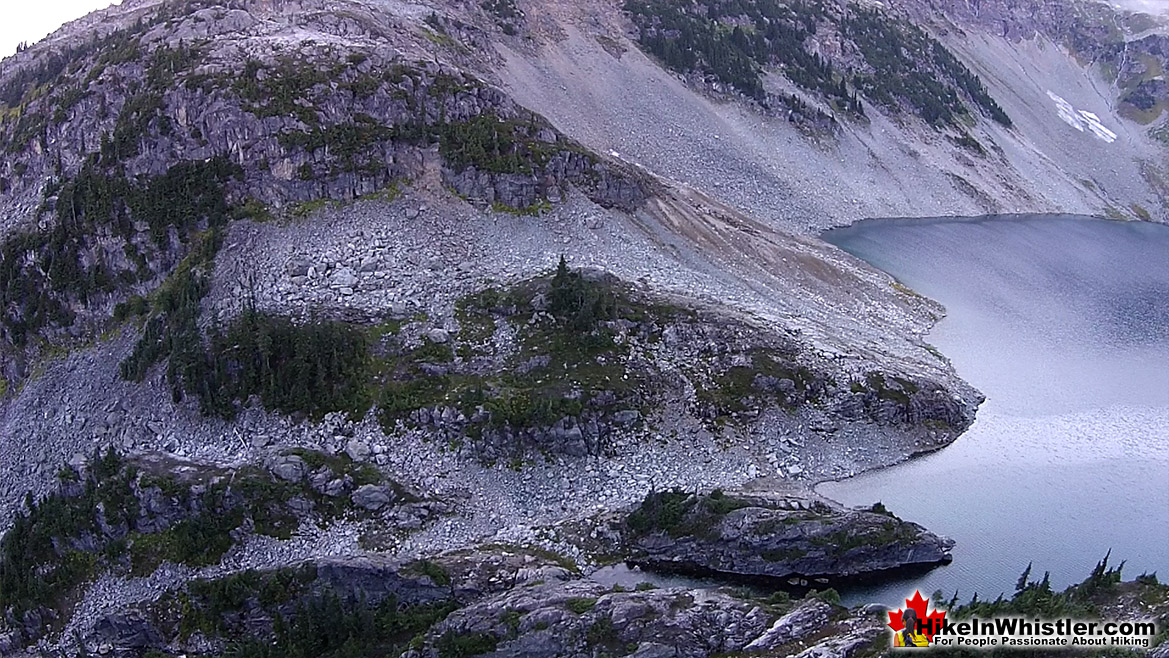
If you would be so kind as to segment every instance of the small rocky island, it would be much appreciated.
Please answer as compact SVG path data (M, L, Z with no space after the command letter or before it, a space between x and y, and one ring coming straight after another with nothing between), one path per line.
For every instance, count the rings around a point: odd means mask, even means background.
M726 494L718 489L703 495L674 491L652 493L626 520L630 562L642 568L763 581L805 583L810 580L833 583L880 575L909 568L929 567L950 562L953 542L890 514L879 503L870 511L846 510L810 496L783 496L760 494Z

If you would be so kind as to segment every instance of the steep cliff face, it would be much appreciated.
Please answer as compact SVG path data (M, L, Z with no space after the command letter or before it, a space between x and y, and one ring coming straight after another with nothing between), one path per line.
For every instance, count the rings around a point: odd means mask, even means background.
M601 205L632 210L646 197L645 178L585 150L498 90L455 67L404 58L369 21L304 5L163 3L126 10L108 30L78 31L60 44L39 45L8 62L3 87L3 190L9 234L4 246L4 335L17 355L39 336L53 341L102 330L114 304L155 287L190 250L200 232L223 229L234 217L263 218L290 205L319 199L350 200L408 182L422 175L422 152L437 146L442 159L441 178L455 193L489 206L530 212L576 186ZM10 363L7 376L19 380L21 368Z

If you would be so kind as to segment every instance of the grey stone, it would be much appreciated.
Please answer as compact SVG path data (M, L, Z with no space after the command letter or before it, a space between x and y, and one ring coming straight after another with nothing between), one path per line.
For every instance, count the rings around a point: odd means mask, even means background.
M285 270L290 277L307 277L313 265L310 261L303 259L294 259L287 262Z
M344 267L337 270L331 277L331 286L338 288L351 288L357 284L358 280L356 274L349 267Z
M342 478L337 478L329 481L322 492L325 495L331 497L341 497L351 490L353 482L350 477L346 476Z
M279 458L273 465L271 470L278 477L287 481L296 482L303 480L306 476L308 472L308 467L304 460L300 457L295 455L288 455Z
M345 451L348 456L355 461L365 461L370 456L371 452L369 444L364 441L355 438L348 441Z
M387 488L375 485L368 484L360 487L352 494L352 500L355 505L367 510L376 511L381 509L390 503L394 499Z
M642 416L639 410L623 410L615 413L612 415L613 422L623 425L629 425L637 421Z
M88 467L89 461L89 457L83 453L79 452L73 455L68 462L68 465L76 471L80 472L81 471Z
M778 619L766 632L745 647L745 651L767 651L813 633L827 624L832 608L825 602L815 599L810 599L802 602L794 609Z

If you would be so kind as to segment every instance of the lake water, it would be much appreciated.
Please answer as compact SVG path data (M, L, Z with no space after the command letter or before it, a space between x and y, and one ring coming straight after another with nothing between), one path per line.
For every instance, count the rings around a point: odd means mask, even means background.
M886 271L911 288L946 305L948 314L927 339L951 360L960 375L987 395L973 426L952 445L936 453L891 468L820 486L818 492L851 506L881 501L894 513L956 540L953 563L922 576L844 592L847 603L877 602L898 605L917 588L927 596L937 590L967 599L976 592L984 599L1011 592L1020 572L1033 560L1035 578L1048 571L1057 588L1082 580L1109 549L1113 564L1125 559L1127 579L1149 570L1169 579L1169 227L1068 217L1019 216L977 219L873 220L824 234L826 240Z

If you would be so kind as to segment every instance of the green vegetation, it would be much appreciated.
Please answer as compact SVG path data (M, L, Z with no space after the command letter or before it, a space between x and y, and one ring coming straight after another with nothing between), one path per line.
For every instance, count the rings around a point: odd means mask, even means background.
M320 69L312 62L287 56L279 59L274 67L269 68L257 60L248 60L239 75L234 77L233 89L245 103L245 109L259 117L293 116L308 126L317 125L320 121L318 113L311 102L311 93L316 87L327 85L343 76L347 67L346 62L336 61L330 69Z
M222 158L176 164L158 177L129 180L121 165L139 152L141 141L152 134L167 135L174 127L164 111L163 93L174 85L176 77L194 67L203 57L199 44L160 46L144 56L138 37L152 26L168 19L177 8L166 8L126 28L81 44L39 53L35 64L11 75L0 93L2 115L16 121L4 134L10 154L22 151L29 140L43 134L43 124L51 114L55 124L67 120L70 110L89 94L89 86L108 68L131 62L145 63L145 84L133 84L119 110L111 133L102 134L99 151L88 154L74 178L49 181L42 212L56 207L53 227L7 237L0 262L0 294L6 310L0 321L9 344L19 349L44 328L70 328L76 319L72 310L78 303L88 306L95 295L124 294L132 285L153 282L157 275L148 264L171 262L198 233L221 224L226 210L223 188L225 182L243 172ZM120 241L132 268L116 270L104 253L111 237ZM136 224L146 224L152 244L143 244L137 234ZM60 91L49 97L50 86ZM26 165L17 162L18 173ZM171 244L175 234L180 244Z
M908 103L920 117L934 125L954 125L969 112L958 93L963 92L984 112L998 123L1010 128L1011 120L989 94L978 77L967 69L950 51L915 25L890 18L883 10L853 5L841 25L843 34L857 44L871 70L857 75L853 81L868 98L891 109L897 109L902 101Z
M202 353L202 338L197 324L202 299L209 291L214 258L222 242L222 230L215 226L194 240L191 251L148 300L149 312L143 332L133 351L119 366L123 378L134 381L142 381L154 365L168 358L167 375L175 400L180 399L187 382L196 378L200 370L208 367ZM131 298L129 309L143 316L141 298Z
M299 567L265 571L248 570L215 580L192 580L187 585L186 592L164 598L161 603L163 608L172 606L180 608L183 614L179 629L180 637L187 637L196 629L210 636L231 632L227 617L231 613L244 610L251 600L265 607L280 606L310 593L310 586L317 577L316 567L310 564Z
M535 169L544 167L559 153L569 151L591 158L583 149L565 142L544 142L539 137L540 132L547 129L546 121L533 113L519 119L506 120L494 114L484 113L465 121L440 124L437 128L440 153L449 166L458 173L472 166L480 171L503 174L532 174Z
M484 0L479 4L484 10L493 15L497 23L506 35L514 35L518 33L517 25L525 18L523 12L517 8L514 0Z
M699 496L677 489L668 491L650 492L636 510L628 516L625 522L628 529L637 536L661 532L675 538L687 536L706 537L715 532L723 517L733 511L751 506L749 501L727 496L717 489L705 496Z
M257 395L266 408L289 414L302 413L318 419L332 410L361 410L369 407L364 384L369 360L366 334L358 328L338 322L320 321L297 325L287 318L270 316L248 309L233 322L225 334L216 334L211 337L208 360L213 366L199 372L201 379L189 381L187 391L198 394L204 411L227 417L235 415L236 403Z
M540 116L526 112L507 118L490 113L459 121L448 121L443 110L451 96L475 91L482 84L473 78L427 70L423 64L368 65L368 56L357 52L324 66L295 57L284 57L269 66L252 59L233 79L190 73L203 57L202 44L163 45L143 56L136 36L145 24L96 43L41 57L42 66L23 67L0 91L0 131L13 147L43 133L47 112L23 110L32 102L34 110L59 87L60 114L77 104L104 68L135 60L145 61L145 83L131 87L111 130L73 178L49 181L42 210L56 212L53 227L10 235L0 246L0 329L10 345L22 350L49 330L73 327L79 309L113 297L119 302L114 321L145 317L143 338L121 368L124 377L141 381L154 365L168 360L168 379L175 396L197 392L206 410L221 414L230 400L215 397L205 383L218 379L205 355L210 347L194 333L199 304L209 288L209 272L225 226L234 218L271 219L273 214L257 199L246 199L236 208L229 207L225 191L231 181L241 179L243 170L224 158L179 163L155 178L127 178L123 165L154 137L176 130L165 106L165 92L179 84L206 92L230 88L246 109L262 117L293 116L302 124L277 136L282 148L313 155L300 174L309 179L355 173L364 187L371 180L387 187L377 198L395 199L402 175L386 157L387 144L438 144L451 169L538 175L559 155L592 158L584 149L557 136L549 142L550 127ZM362 99L387 86L415 119L391 126L361 112L329 125L316 105L339 88ZM104 255L111 235L120 240L129 268ZM533 214L547 207L547 200L536 196L527 207L506 210ZM93 57L97 61L84 84L72 78ZM156 294L146 295L142 289L169 274L170 278ZM519 10L505 0L494 10L502 15ZM304 214L325 203L317 200L298 209ZM191 128L189 137L206 142L198 128Z
M576 332L588 332L593 330L599 321L615 319L617 314L617 301L612 290L585 280L579 273L572 272L568 269L565 257L561 256L556 272L552 279L547 299L549 313Z
M439 658L468 658L494 651L498 644L498 638L488 633L458 633L452 630L448 630L440 637L436 643Z
M327 468L339 477L348 476L357 487L369 484L381 484L384 478L375 466L368 463L355 462L347 455L343 453L332 455L302 448L294 448L284 453L301 457L311 471Z
M1028 565L1016 583L1014 595L1009 599L999 598L993 601L979 601L976 595L971 601L961 605L953 600L948 614L957 619L1012 614L1040 615L1051 618L1073 617L1080 618L1091 618L1099 615L1099 603L1110 594L1115 593L1121 588L1123 563L1116 567L1108 567L1110 552L1094 568L1085 580L1060 592L1053 591L1050 585L1050 574L1045 573L1040 581L1031 580L1032 565ZM1169 588L1161 585L1162 597Z
M565 603L566 608L575 614L582 615L592 610L595 606L597 602L597 598L591 598L578 597L568 599Z
M350 513L349 499L328 497L301 483L282 481L266 470L247 466L231 473L207 472L187 481L170 475L152 475L110 450L92 457L89 468L80 473L67 467L59 474L61 489L37 502L28 496L24 510L15 517L11 531L0 540L0 610L11 610L18 615L44 608L55 609L58 622L76 599L77 588L106 570L145 576L165 561L198 567L218 563L243 527L277 538L288 538L301 522L292 505L293 498L309 503L320 518L331 519ZM339 463L334 475L355 474L354 482L379 483L383 479L349 463ZM341 459L303 451L307 463L331 466ZM156 502L148 508L141 504L148 496Z
M249 198L233 210L233 219L246 219L257 222L264 222L273 221L275 217L267 205L255 199Z
M1144 574L1129 582L1122 582L1123 563L1117 567L1108 567L1109 555L1105 555L1084 581L1057 592L1051 588L1047 572L1039 581L1031 580L1031 564L1023 571L1010 598L999 597L993 601L980 601L976 595L968 602L959 605L956 594L948 603L947 620L984 619L996 616L1011 616L1052 618L1095 619L1117 616L1131 619L1159 616L1161 632L1153 641L1153 647L1169 639L1163 622L1169 608L1169 586L1159 583L1154 574ZM976 656L991 656L995 657L1052 655L1050 651L936 649L940 654L949 658L972 658ZM1113 649L1075 651L1078 656L1098 657L1128 655L1128 651ZM934 593L934 600L944 603L941 591ZM1118 615L1114 612L1118 605L1130 612Z
M963 130L960 135L956 137L950 137L951 141L958 146L966 149L980 156L986 156L986 150L978 140Z
M491 551L503 553L515 553L523 555L529 555L545 561L554 563L571 573L580 574L580 568L572 558L563 555L538 546L525 546L510 544L491 543L483 545L479 548L485 551Z
M527 283L504 293L491 288L462 299L455 305L460 327L457 350L425 342L412 350L388 350L375 359L377 397L382 421L387 427L408 419L416 409L441 405L452 406L469 419L481 408L489 415L466 430L472 438L487 428L520 430L551 425L564 417L574 417L611 408L620 401L611 396L626 396L634 406L640 398L641 375L623 365L622 358L629 348L614 342L614 331L605 323L619 318L640 319L669 311L636 302L608 281L592 281L569 270L563 262L554 278ZM504 359L505 368L491 372L471 371L457 364L436 372L432 365L450 363L457 357L467 361L478 355L493 356L491 339L498 323L509 322L516 331L521 351ZM535 298L546 297L547 313L536 320Z
M841 16L819 4L802 0L783 3L772 0L627 0L624 7L637 25L640 45L670 68L683 73L697 71L767 106L774 100L782 101L793 113L815 120L831 120L821 112L808 109L795 95L776 99L764 89L763 72L777 69L796 84L818 95L837 111L859 117L865 114L859 95L896 111L904 101L924 120L938 126L953 125L969 113L959 93L966 95L978 108L1003 125L1011 126L1010 119L990 96L980 80L939 43L914 25L894 20L883 11L851 4ZM804 45L826 23L857 44L868 68L837 68L834 62L808 50ZM975 149L970 137L960 145Z
M334 177L343 173L360 173L371 176L384 172L386 168L380 145L395 138L394 129L381 124L365 113L355 113L350 122L323 126L313 126L308 132L288 131L278 134L278 140L282 148L287 150L302 149L309 153L327 148L330 163L329 176ZM316 177L311 166L306 164L308 168L303 179L313 181Z
M327 588L323 592L316 586L317 572L313 566L266 572L249 571L213 581L192 581L184 593L170 596L158 606L172 610L165 617L178 627L169 629L185 638L195 631L230 641L226 655L242 658L345 658L399 655L459 606L451 599L426 604L406 605L391 595L375 605L362 599L343 598ZM258 612L274 619L273 639L256 637L256 628L247 621Z
M19 620L26 613L43 607L58 610L65 606L78 586L94 577L98 573L100 555L82 549L79 539L100 532L95 510L99 502L105 508L105 523L111 527L126 526L136 518L138 511L132 484L138 473L131 468L125 468L122 459L111 450L103 455L94 455L93 464L78 496L50 495L38 503L26 495L25 508L15 515L11 529L0 540L0 610L9 611Z
M863 109L855 93L847 88L846 80L834 70L832 63L806 50L802 45L816 30L816 25L823 15L821 7L801 0L784 4L767 0L705 1L627 0L624 7L638 27L640 45L671 69L684 73L698 71L765 105L772 99L763 87L762 74L765 68L779 68L796 84L822 95L841 111L863 116ZM832 121L826 114L806 107L795 95L778 98L789 110L813 120ZM748 24L741 24L744 17L748 19Z
M853 393L875 392L879 399L892 401L904 406L910 404L912 396L920 391L920 387L911 381L901 377L893 377L887 379L883 373L877 372L871 372L866 374L865 382L852 382L851 389ZM890 387L889 379L896 384Z
M814 598L825 602L836 607L840 605L840 594L833 588L828 588L822 591L811 590L807 596L810 598Z
M432 105L441 112L444 99L477 89L482 84L469 77L430 72L404 64L364 74L342 63L323 69L312 63L284 57L273 68L250 60L232 86L248 110L259 116L296 116L306 128L283 132L277 137L285 150L301 149L312 154L327 148L330 177L349 172L373 177L386 173L383 144L394 141L425 144L438 143L444 159L457 172L472 166L486 172L529 174L548 163L553 155L569 149L584 154L585 150L565 144L541 141L539 134L550 126L535 113L506 119L489 112L460 121L447 121L444 114L436 121L424 122ZM317 93L338 82L358 95L367 95L387 84L395 87L394 95L405 103L419 122L388 125L359 112L346 122L324 125L316 108ZM408 77L428 90L425 96L411 95L398 87ZM517 11L509 0L496 0L500 12ZM450 41L450 37L441 32L432 36Z
M170 244L169 232L176 231L182 242L190 243L201 230L223 226L228 208L223 195L223 182L240 174L238 168L223 160L180 164L139 186L122 177L105 174L91 157L76 178L57 188L56 221L51 228L8 236L0 250L0 299L5 309L0 320L9 343L19 348L26 344L30 335L48 327L70 327L75 319L68 305L75 300L86 304L92 295L123 290L133 283L155 277L139 251L147 246L135 243L134 221L146 222L157 249L165 253L182 247ZM122 240L126 250L137 262L137 270L114 272L103 258L88 257L96 248L100 235L111 232Z
M609 649L609 651L598 652L602 655L618 655L631 653L636 647L621 647L619 636L610 616L601 616L593 621L587 630L585 638L588 646Z
M75 40L39 51L33 63L12 70L0 88L0 117L13 117L0 123L0 129L11 123L13 129L0 131L0 143L9 154L20 153L34 138L43 142L49 121L60 124L67 119L68 112L88 94L88 87L108 67L141 59L140 36L150 28L169 17L169 10L164 10L140 20L134 25L86 40ZM93 64L85 76L81 76L83 65L92 59ZM31 106L38 101L45 101L42 105Z
M529 281L507 290L489 288L456 301L455 314L461 330L438 343L413 331L403 334L404 320L394 320L372 327L327 320L294 321L248 308L227 326L201 334L197 322L199 304L209 287L208 274L221 235L214 229L194 242L191 253L150 297L131 297L114 311L117 319L143 318L143 338L122 365L123 377L141 381L155 364L169 357L167 373L176 401L192 395L204 414L230 418L253 399L268 410L315 419L336 411L360 418L376 404L379 419L388 432L400 423L429 423L429 415L417 411L445 406L459 412L462 435L476 441L487 431L505 431L516 439L516 455L524 453L525 430L549 427L568 417L572 426L619 409L645 410L653 400L647 370L631 365L630 341L619 336L621 330L653 343L670 322L694 319L692 311L637 299L613 278L572 271L563 258L551 277ZM733 367L700 390L700 397L725 414L774 400L791 405L816 396L822 385L807 369L782 365L773 351L752 352L754 367ZM499 355L492 339L504 324L515 333L515 348ZM774 388L783 377L795 382L793 391L779 393Z
M864 547L881 547L893 544L907 544L913 542L919 537L919 532L914 530L912 526L895 519L890 519L873 528L869 528L864 532L858 532L848 529L842 529L829 534L813 536L811 542L818 545L833 548L842 552Z
M411 563L403 568L403 573L428 577L436 585L442 587L447 587L451 586L452 580L450 576L444 568L439 564L430 560L423 559Z
M757 408L769 403L776 403L789 409L794 408L805 401L819 399L822 395L827 382L805 367L780 362L773 351L758 349L749 353L751 366L732 366L714 376L711 386L696 387L697 400L706 407L705 416L717 418ZM781 380L792 381L792 388L786 392L777 387Z
M518 8L513 0L484 0L479 4L484 10L493 15L496 23L506 35L513 36L519 34L520 27L525 17L524 13Z

